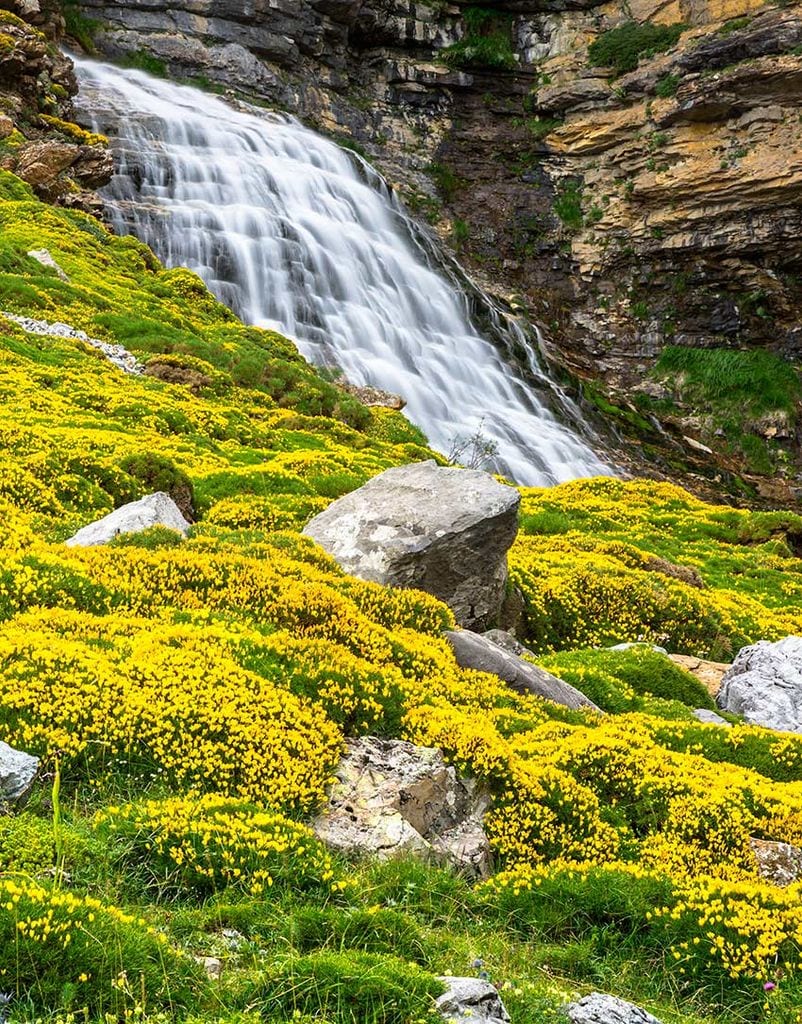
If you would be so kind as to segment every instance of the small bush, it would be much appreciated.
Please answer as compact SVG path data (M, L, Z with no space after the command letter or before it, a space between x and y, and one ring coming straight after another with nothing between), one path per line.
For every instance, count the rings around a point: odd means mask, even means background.
M669 49L676 44L686 27L682 22L669 25L659 25L651 23L640 24L631 21L621 26L603 33L588 48L588 58L592 67L612 67L618 75L634 70L642 56L652 55Z
M373 906L366 909L338 910L304 907L293 914L291 925L291 938L294 946L303 953L324 947L342 950L347 949L373 953L391 954L416 963L425 964L428 959L428 944L420 928L411 917L397 910Z
M679 88L680 82L679 76L669 73L660 78L656 84L655 89L655 94L661 98L669 98L674 96Z
M458 42L440 51L440 55L445 62L457 67L509 70L517 66L512 44L512 20L509 15L487 8L476 6L466 8L463 15L466 25L466 35Z

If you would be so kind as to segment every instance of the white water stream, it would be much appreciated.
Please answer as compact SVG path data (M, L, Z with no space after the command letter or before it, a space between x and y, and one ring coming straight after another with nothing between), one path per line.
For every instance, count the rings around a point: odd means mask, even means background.
M424 430L434 446L447 452L456 436L466 437L480 426L484 436L497 444L496 468L521 484L542 485L610 471L568 423L582 424L578 408L550 381L533 350L536 340L494 308L490 300L438 260L433 246L416 229L377 174L331 142L283 115L241 110L210 94L115 66L75 60L81 91L77 106L82 121L111 136L118 172L103 193L117 231L140 237L169 266L185 265L198 273L213 292L247 322L277 330L291 337L305 356L316 363L338 366L351 383L369 384L404 396L407 416ZM489 338L473 325L470 306L482 308Z

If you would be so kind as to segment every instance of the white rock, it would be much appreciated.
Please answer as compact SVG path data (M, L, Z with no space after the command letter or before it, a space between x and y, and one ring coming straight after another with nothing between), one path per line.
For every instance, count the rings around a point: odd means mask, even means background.
M65 542L69 546L91 546L105 544L120 534L140 532L154 526L163 526L176 530L185 536L190 525L184 517L171 497L166 492L156 492L140 499L122 506L100 519L84 527Z
M776 886L786 886L798 881L802 876L802 849L787 843L769 841L752 838L750 842L756 860L760 876Z
M39 769L39 758L16 749L4 742L0 741L0 799L9 802L17 802L23 800L29 794Z
M707 709L695 709L692 713L697 720L705 724L713 724L730 728L732 724L714 711Z
M566 1013L572 1024L662 1024L659 1020L638 1006L613 996L597 992L593 993L566 1007Z
M68 277L64 271L54 258L47 248L35 250L29 250L26 254L44 266L55 270L57 275L62 281L69 281Z
M436 1008L446 1020L455 1024L506 1024L511 1020L497 989L489 982L478 978L445 976L439 978L447 987L447 991L436 1000Z
M486 877L490 872L492 860L489 843L480 822L489 801L472 780L459 778L453 767L448 766L438 749L417 746L404 741L363 737L349 742L347 754L340 763L330 792L328 808L313 823L314 833L331 848L350 856L373 856L383 860L405 855L449 864L475 877Z
M333 503L303 530L333 556L344 570L360 578L394 586L416 588L429 592L450 605L459 624L471 628L485 628L495 624L504 598L507 570L506 554L516 535L520 494L484 472L441 467L432 461L389 469Z
M754 645L741 649L724 676L716 700L721 709L743 716L748 723L783 731L802 732L802 637L790 636L776 642L761 641Z
M38 335L73 339L81 341L101 352L113 364L125 372L137 375L143 374L144 368L133 355L121 345L111 344L98 339L91 338L83 331L59 322L47 322L3 311L0 312L4 318L21 326L26 332ZM47 253L47 250L38 250L39 254ZM39 258L33 251L28 254Z

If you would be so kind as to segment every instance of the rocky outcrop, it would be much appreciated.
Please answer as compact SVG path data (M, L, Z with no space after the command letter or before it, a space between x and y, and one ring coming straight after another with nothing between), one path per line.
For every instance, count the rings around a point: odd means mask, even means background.
M496 988L489 982L478 978L446 976L439 979L446 985L446 992L436 1000L436 1008L446 1021L456 1024L508 1024L510 1017Z
M790 636L776 642L763 641L740 650L733 663L724 676L716 701L722 709L743 716L747 722L773 729L794 732L802 732L802 637Z
M0 9L0 168L12 171L29 184L41 199L98 212L101 203L92 191L109 180L114 169L105 139L84 131L71 121L71 97L78 91L71 62L54 44L63 27L63 19L54 6L34 0L21 0L13 4L17 12Z
M686 655L668 654L669 658L676 664L694 675L706 688L713 698L717 695L720 689L723 676L730 667L730 663L717 662Z
M84 527L65 542L69 546L91 546L105 544L122 534L137 533L156 526L166 527L185 535L190 525L184 517L173 499L166 492L156 492L133 502L123 505L99 520Z
M613 996L597 992L594 992L567 1006L566 1015L572 1024L662 1024L659 1020L638 1006Z
M114 365L124 372L138 375L143 372L143 367L132 353L123 346L92 338L85 332L62 323L45 321L0 310L0 316L18 325L27 332L37 335L73 339L83 343L98 351ZM66 279L64 273L45 249L27 254L56 270L57 275ZM43 254L50 258L49 263Z
M471 628L483 628L497 622L504 598L507 575L507 552L515 537L520 496L515 489L499 484L485 472L441 467L432 461L387 470L356 490L335 501L307 525L303 532L335 557L344 570L360 578L394 586L419 589L435 595L451 607L459 624Z
M459 631L450 631L445 634L460 667L496 674L516 693L536 696L575 709L588 709L601 712L599 708L576 688L526 660L509 649L511 638L505 641L505 647L495 641L494 636L505 636L502 631L494 630L483 636L467 630ZM528 653L526 649L516 644L519 652Z
M751 848L755 856L760 876L771 883L778 886L786 886L796 882L802 877L802 849L787 843L767 841L753 838L750 842Z
M4 742L0 741L0 803L19 803L24 801L30 793L39 770L39 758L14 748Z
M480 821L489 801L472 780L460 779L453 768L446 764L439 750L417 746L403 741L365 737L348 742L348 749L337 770L336 780L330 790L328 808L313 823L314 833L331 848L349 856L389 859L399 856L415 856L452 866L472 877L485 878L490 872L492 861L489 844Z

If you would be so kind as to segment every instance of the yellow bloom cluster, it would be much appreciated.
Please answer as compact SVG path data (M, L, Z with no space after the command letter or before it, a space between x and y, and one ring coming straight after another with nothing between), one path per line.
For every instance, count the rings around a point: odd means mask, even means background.
M277 881L291 884L294 889L330 886L334 878L332 859L307 827L282 815L215 795L183 796L106 808L97 818L101 832L127 839L124 849L126 859L145 861L158 884L175 879L183 885L203 889L239 885L252 894L260 894Z

